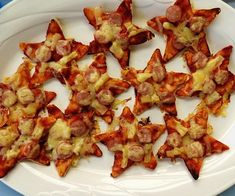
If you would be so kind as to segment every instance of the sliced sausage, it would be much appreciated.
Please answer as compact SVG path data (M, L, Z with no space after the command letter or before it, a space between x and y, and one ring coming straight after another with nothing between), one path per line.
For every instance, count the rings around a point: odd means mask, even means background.
M73 154L73 147L71 143L70 145L70 143L66 141L62 141L58 143L56 147L56 155L58 159L66 159L72 156Z
M83 90L77 93L77 100L79 104L83 106L87 106L91 104L93 97L91 94L92 93L86 90Z
M199 69L200 69L205 67L208 61L208 57L203 53L200 51L196 53L195 53L192 58L192 62L198 70Z
M216 83L220 85L221 85L225 84L228 80L229 76L229 72L226 70L222 70L218 71L215 75L215 79L214 77Z
M40 62L46 62L50 60L52 56L52 54L50 48L46 47L48 46L43 45L41 46L35 51L35 55L36 59Z
M71 45L71 41L69 40L59 40L56 45L56 50L57 54L62 55L60 56L65 56L71 53L71 47L72 49Z
M202 91L202 92L206 94L210 94L213 93L216 87L216 85L213 80L209 79L210 80L206 80L203 86Z
M172 44L174 48L178 50L182 50L185 46L183 43L179 42L177 38L176 37L172 40Z
M150 129L143 127L142 127L138 129L137 132L137 136L138 138L141 143L150 143L152 140L152 134Z
M176 132L174 132L172 133L167 136L167 140L166 140L168 145L169 145L175 148L176 147L180 147L182 144L182 137Z
M182 16L182 11L180 7L176 5L173 5L169 7L166 11L166 17L169 21L174 23L175 22L181 21L180 20Z
M93 83L97 82L100 77L100 73L97 69L93 68L90 68L86 70L85 74L85 78L88 82Z
M142 146L137 144L132 144L134 145L130 145L128 148L128 158L133 161L138 162L143 160L144 156L145 153L143 148Z
M152 77L154 81L158 83L162 81L165 77L166 75L166 71L163 66L159 65L160 66L156 66L153 68L152 75L153 73Z
M104 105L109 105L114 101L114 97L111 91L107 89L104 89L102 90L98 93L97 98L100 103Z
M144 82L140 84L137 88L137 92L142 95L152 95L154 92L155 91L153 85L147 82Z
M115 13L111 13L109 16L109 22L118 26L121 26L122 22L122 17L119 13L113 12Z
M204 153L204 148L202 144L200 142L196 141L190 144L186 144L188 145L184 146L185 154L186 152L187 157L191 159L192 158L199 158L203 157Z
M86 134L89 130L86 126L84 122L81 120L77 120L73 122L70 124L70 126L72 135L77 136L75 137L79 137Z
M176 98L175 98L174 94L164 91L157 91L157 93L161 101L161 103L172 104L170 103L175 103Z

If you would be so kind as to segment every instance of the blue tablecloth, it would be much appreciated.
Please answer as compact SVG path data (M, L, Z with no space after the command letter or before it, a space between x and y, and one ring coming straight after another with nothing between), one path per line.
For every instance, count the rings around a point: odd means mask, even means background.
M0 182L0 196L23 196L6 185L2 182ZM235 196L235 184L234 186L230 188L224 192L219 195L221 196ZM7 3L11 1L12 0L0 0L0 8L6 4ZM226 2L235 8L235 0L223 0Z

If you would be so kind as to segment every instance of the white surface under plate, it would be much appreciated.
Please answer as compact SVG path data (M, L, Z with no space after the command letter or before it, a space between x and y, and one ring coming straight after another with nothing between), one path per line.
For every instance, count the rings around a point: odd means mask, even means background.
M234 115L235 107L235 98L233 94L228 110L226 118L220 117L218 118L210 117L210 122L214 128L214 137L229 145L230 150L220 155L215 155L205 159L199 180L194 181L183 162L178 161L175 165L168 160L158 161L158 167L153 171L149 171L141 167L135 166L126 171L123 175L116 179L110 177L111 168L113 161L113 157L112 153L108 152L104 146L100 145L104 153L103 158L96 158L92 157L81 161L78 167L70 170L66 177L62 178L58 176L53 164L49 167L45 167L29 163L21 163L3 179L5 183L25 195L38 195L42 196L57 195L107 196L122 195L130 196L151 195L189 195L191 196L214 195L224 190L235 183L235 119ZM114 10L120 2L119 0L88 0L84 1L74 0L35 0L31 1L27 0L15 0L0 11L0 78L14 73L21 62L23 56L18 47L18 43L22 41L27 42L38 42L44 40L45 35L48 23L53 18L59 18L61 22L67 37L72 37L87 44L93 39L93 29L88 23L83 15L82 10L84 7L102 5L107 9ZM194 6L197 8L208 8L219 7L223 10L213 23L209 26L208 33L208 39L211 50L213 53L230 44L235 46L235 36L234 25L235 11L220 0L194 0ZM146 27L146 21L154 16L164 14L165 8L171 4L169 0L162 1L152 0L134 0L134 22L141 27ZM165 44L164 40L161 36L157 35L152 41L135 47L131 55L130 66L134 66L137 68L144 68L155 48L159 48L164 51ZM46 85L46 89L54 90L60 95L55 102L60 108L64 109L68 103L68 93L65 88L56 81L52 81ZM195 98L189 101L181 100L177 100L177 107L180 119L186 117L188 113L193 111L199 100ZM182 71L187 72L185 65L181 57L177 57L166 66L168 70ZM144 113L142 117L150 116L152 122L163 123L163 114L156 108ZM109 73L113 76L120 77L120 71L119 66L114 58L108 55L108 61ZM235 52L233 52L230 67L233 72L235 72ZM155 153L160 145L164 142L166 136L164 134L156 144ZM133 87L121 97L133 97ZM134 99L129 104L132 108Z

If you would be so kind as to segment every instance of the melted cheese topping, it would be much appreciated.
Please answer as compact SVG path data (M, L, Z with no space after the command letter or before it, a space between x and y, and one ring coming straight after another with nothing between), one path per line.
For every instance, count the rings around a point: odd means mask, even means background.
M122 48L121 43L118 41L114 41L112 44L111 48L110 46L110 51L119 59L121 59L123 57L124 53L123 49Z
M207 105L209 105L217 101L222 98L220 94L216 91L214 91L214 92L206 97L205 101Z
M0 129L0 145L1 147L5 147L11 145L15 140L18 136L17 132L14 131L14 129L13 131L11 127L7 127L7 128Z
M60 72L62 68L63 69L66 64L76 58L78 55L76 51L75 51L71 53L70 54L63 57L57 62L52 62L48 63L49 67L59 72L59 70Z
M82 149L84 142L85 138L74 138L73 143L73 152L77 155L79 155Z
M109 77L108 73L104 73L106 74L102 74L98 81L94 84L94 88L96 92L97 91L107 82L110 77Z
M105 106L101 104L96 100L93 100L91 104L91 108L92 107L102 115L103 115L107 112L108 108Z
M146 80L152 77L152 73L138 73L137 76L137 80L141 83L145 82Z
M186 46L191 46L193 44L198 43L200 37L194 34L191 30L191 29L186 26L186 23L180 23L177 27L173 25L174 24L168 22L164 22L163 25L164 28L168 30L172 30L174 34L177 38L178 41Z
M2 103L5 107L9 107L15 104L17 100L17 97L13 91L9 90L8 90L4 92L2 97L3 97Z
M105 21L104 21L101 26L99 30L96 31L96 34L99 36L105 37L105 40L107 40L107 42L112 41L116 38L117 34L121 31L121 27L118 26L118 25L110 23L111 22Z
M41 138L43 134L44 128L40 123L37 123L35 127L34 128L33 132L32 133L32 138L37 140Z
M152 153L153 144L145 144L144 147L145 156L144 159L144 163L149 163L151 161Z
M184 154L184 148L182 147L177 148L179 147L177 147L171 150L167 151L166 152L167 157L172 158L170 157L175 158L173 157L178 156L182 154L183 152Z
M44 44L49 47L53 50L55 49L57 43L61 38L62 40L62 36L60 34L56 33L54 35L49 38L48 37Z
M27 104L34 101L34 97L35 99L33 92L27 87L23 87L19 89L18 88L16 95L17 93L17 97L19 101L23 104Z
M182 137L188 132L188 128L184 127L180 122L176 121L175 122L175 126L176 130L181 136Z
M57 119L57 120L54 125L50 128L49 132L48 141L47 139L48 148L49 150L55 148L59 141L65 139L69 139L71 135L71 130L69 126L68 126L66 121L64 121L61 119Z
M128 22L124 24L124 25L129 33L128 37L131 37L137 35L139 33L144 31L144 29L140 29L138 28L134 25L133 24L132 22Z
M194 73L192 74L193 80L193 90L195 91L202 90L203 88L204 83L214 69L219 66L223 63L224 59L222 56L217 56L216 58L212 59L208 62L204 68L198 70Z
M130 123L126 120L125 119L121 119L120 121L120 125L125 129L127 130L127 132L128 136L127 134L128 139L132 139L136 134L138 127L138 121L136 119L132 122Z
M102 8L100 7L96 7L93 9L96 21L97 26L98 25L102 23L102 17L101 19L102 13Z
M156 102L156 104L160 102L160 100L159 96L155 93L152 95L145 95L140 97L141 104L142 103L150 103L155 104Z
M124 147L123 145L122 152L123 153L122 156L121 168L126 168L128 163L128 147L126 144Z

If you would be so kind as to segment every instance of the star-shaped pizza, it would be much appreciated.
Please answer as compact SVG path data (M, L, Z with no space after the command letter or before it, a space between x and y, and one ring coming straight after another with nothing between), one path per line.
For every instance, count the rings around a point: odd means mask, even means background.
M159 106L161 110L165 111L173 115L177 115L177 112L175 102L175 91L188 80L190 79L190 75L183 73L167 72L159 49L154 51L154 52L149 62L148 61L147 67L143 70L137 70L133 68L129 68L122 71L123 78L128 81L134 86L135 90L136 97L135 104L133 109L134 113L138 115L142 113L155 105Z
M200 171L203 164L203 160L207 157L213 154L222 152L229 149L229 147L213 138L210 134L212 132L212 128L208 122L208 112L206 108L201 107L197 110L195 114L191 114L186 120L181 120L175 117L168 114L164 117L168 134L165 144L161 146L158 152L159 159L170 158L173 162L177 158L183 159L189 171L196 181L199 177Z
M4 177L19 161L29 160L42 165L50 165L50 160L45 151L42 144L43 138L46 134L48 130L52 125L55 121L55 119L50 117L38 118L25 118L16 123L11 123L11 125L4 126L0 130L0 177Z
M49 102L54 99L56 95L54 92L50 92L37 88L30 88L30 70L32 66L30 62L26 61L20 65L16 73L9 77L5 78L3 82L0 85L0 96L1 100L0 105L0 158L1 165L0 170L0 177L6 175L8 171L14 167L18 161L28 159L41 164L47 165L51 162L46 156L40 142L45 130L49 128L52 123L54 122L52 118L47 117L43 118L38 115L41 111L43 111Z
M166 62L170 60L174 57L181 51L186 48L191 48L196 51L200 51L207 56L211 54L206 40L206 35L204 30L214 19L220 12L220 8L215 8L207 10L206 9L196 10L193 9L190 3L190 0L176 0L176 2L166 10L166 16L158 16L153 18L147 22L150 27L167 37L167 41L165 50L164 59Z
M94 128L94 118L93 112L81 113L68 117L65 116L61 110L54 105L50 105L47 107L49 115L53 117L57 120L50 129L46 143L46 151L50 153L53 161L54 161L59 175L64 176L66 175L71 166L75 165L77 161L83 157L88 157L86 156L93 155L98 157L102 156L102 152L92 139L91 135Z
M118 7L116 11L112 12L105 12L101 7L89 8L84 8L84 13L89 22L95 29L94 38L95 40L90 43L89 53L93 54L96 53L110 51L113 55L119 62L122 68L126 68L129 64L130 52L130 45L137 45L145 42L153 38L154 34L148 30L140 28L132 23L132 0L123 0L119 7Z
M79 69L79 66L76 64L71 65L70 72L67 72L67 74L63 74L68 85L72 91L72 96L68 107L65 112L67 114L75 113L85 111L91 110L95 111L96 115L101 116L107 123L111 123L113 118L114 113L112 110L112 105L115 101L115 97L129 89L130 85L129 83L120 79L113 78L109 76L107 72L106 59L105 54L101 53L96 56L94 61L89 67L84 70Z
M66 39L62 30L57 20L52 19L48 27L45 41L38 43L20 43L20 48L29 59L36 63L35 71L32 77L32 84L37 86L42 84L46 81L54 77L58 78L63 84L62 77L60 73L62 69L66 67L67 63L74 59L79 60L85 55L86 55L88 50L88 46L82 44L82 43L78 42L73 39Z
M128 168L135 164L141 164L145 167L151 169L155 169L157 165L157 161L153 153L153 146L156 141L165 131L165 125L154 124L150 123L148 119L139 122L129 108L125 107L122 112L119 118L119 129L115 131L116 130L109 131L105 133L102 133L98 135L95 135L95 140L100 141L107 146L108 150L114 152L114 162L111 175L113 177L117 177L123 173Z
M187 51L185 54L186 60L190 69L193 73L192 74L192 78L184 84L185 85L176 92L177 96L186 97L194 96L195 95L199 95L202 99L204 103L209 109L212 113L217 115L221 115L226 107L230 101L230 95L234 92L235 82L235 77L233 73L229 71L228 67L232 50L232 46L228 46L218 52L213 56L208 57L204 56L199 52L191 51ZM197 57L201 55L201 57ZM195 59L199 59L196 61Z

